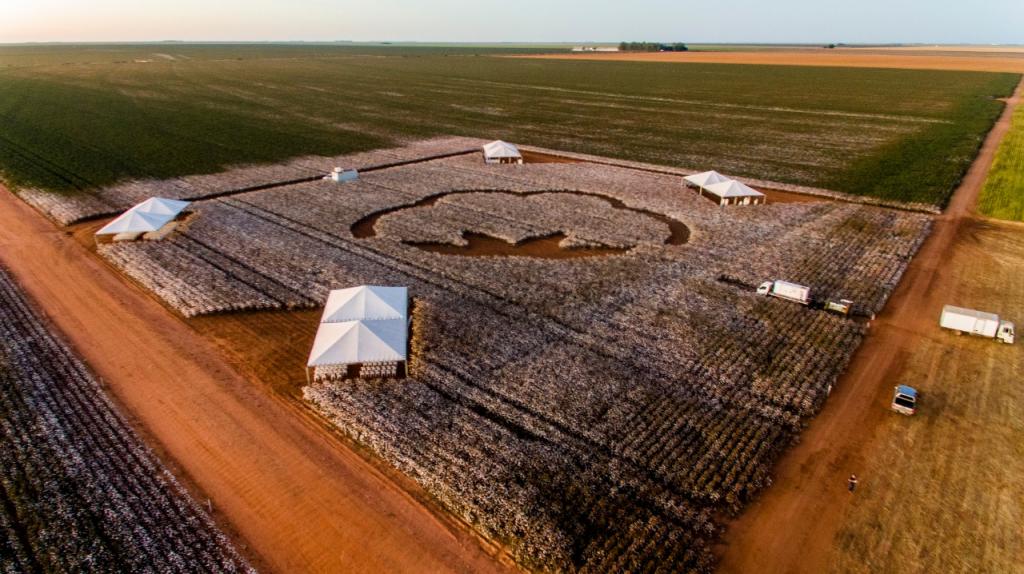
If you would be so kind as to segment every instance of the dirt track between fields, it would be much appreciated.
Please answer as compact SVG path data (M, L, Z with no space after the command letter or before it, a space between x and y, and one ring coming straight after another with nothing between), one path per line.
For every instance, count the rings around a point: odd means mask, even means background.
M933 231L910 266L882 314L873 322L869 336L857 352L846 375L839 382L822 412L802 435L800 443L784 455L774 470L774 484L737 520L728 526L720 551L722 572L797 573L825 573L834 537L848 507L857 500L846 491L846 478L856 472L862 484L872 478L859 472L876 445L876 431L885 417L896 416L888 408L893 382L907 356L920 338L934 333L938 317L953 289L955 271L944 265L957 245L962 229L974 222L974 207L999 144L1008 130L1014 107L1020 103L1023 81L986 139L981 150L942 216L936 218Z
M885 68L1003 72L1024 73L1024 55L1012 52L988 54L978 51L926 51L871 49L859 49L811 49L734 51L627 53L576 53L542 54L509 56L521 58L682 63L743 64L873 68Z
M219 517L237 534L266 571L290 572L488 572L505 570L469 535L442 522L397 485L335 439L238 374L208 342L139 289L123 281L81 245L0 186L0 260L108 388L161 454L167 456L202 503L209 496Z

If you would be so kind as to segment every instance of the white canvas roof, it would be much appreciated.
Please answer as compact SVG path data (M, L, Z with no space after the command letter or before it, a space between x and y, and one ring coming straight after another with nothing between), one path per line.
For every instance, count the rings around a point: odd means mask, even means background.
M164 215L168 215L175 217L188 206L190 202L153 197L133 207L132 210L139 212L146 213Z
M132 210L129 210L96 232L97 235L105 235L127 233L144 233L158 230L168 223L174 217L168 218L167 216L137 212Z
M126 233L145 233L159 230L176 217L184 208L188 206L189 202L157 198L151 198L134 206L99 230L95 235L108 235Z
M721 198L748 197L765 197L762 193L757 191L742 183L734 180L704 186L705 190Z
M394 319L406 321L408 296L406 287L359 286L350 288L331 291L327 300L321 323L332 323L349 321Z
M311 367L376 362L394 362L406 360L407 335L408 326L405 320L392 319L392 320L352 321L333 323L322 323L317 333L307 365Z
M499 140L498 140L483 146L484 153L487 158L493 158L497 159L502 158L520 158L521 155L517 147L509 143Z
M685 180L699 187L706 187L710 185L730 181L731 180L716 171L713 170L684 177Z

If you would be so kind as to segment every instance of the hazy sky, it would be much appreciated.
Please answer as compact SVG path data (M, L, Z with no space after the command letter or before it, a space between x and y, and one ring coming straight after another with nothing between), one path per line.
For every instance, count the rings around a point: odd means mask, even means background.
M506 3L477 0L0 0L0 43L36 41L263 40L554 41L597 41L642 40L703 42L819 42L1024 43L1024 0L512 0Z

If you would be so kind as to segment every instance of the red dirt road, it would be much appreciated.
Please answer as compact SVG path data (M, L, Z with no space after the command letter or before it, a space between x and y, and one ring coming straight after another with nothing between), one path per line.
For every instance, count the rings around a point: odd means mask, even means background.
M825 573L833 538L853 497L846 490L846 477L856 472L862 482L872 480L858 472L871 452L879 423L891 414L888 409L894 376L902 366L902 357L911 352L918 340L934 331L941 308L952 291L954 271L943 265L956 245L962 227L973 219L975 204L999 144L1010 127L1010 119L1024 87L1022 82L991 132L944 214L936 219L933 231L908 269L883 313L874 321L870 333L823 410L802 435L800 444L786 453L776 467L774 484L736 521L729 526L720 550L720 572L750 573Z
M506 572L470 535L449 527L339 441L296 414L235 372L208 342L139 289L122 281L69 235L57 230L35 211L0 186L0 259L153 442L179 468L185 483L197 488L255 555L258 567L279 572Z

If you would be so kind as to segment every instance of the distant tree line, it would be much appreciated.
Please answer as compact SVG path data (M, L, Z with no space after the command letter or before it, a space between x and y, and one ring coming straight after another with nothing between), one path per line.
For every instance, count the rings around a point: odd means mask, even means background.
M684 43L665 43L643 42L621 42L619 46L620 51L643 52L681 52L688 51L688 46Z

